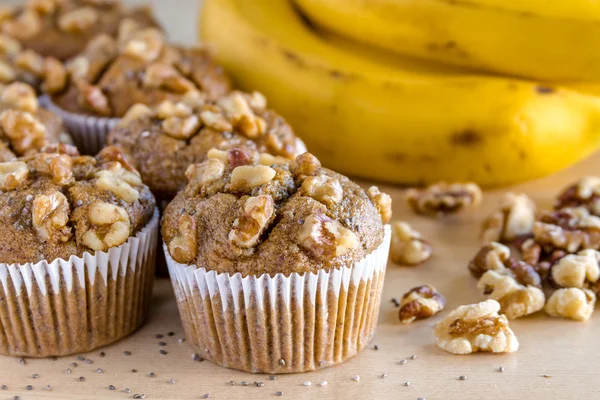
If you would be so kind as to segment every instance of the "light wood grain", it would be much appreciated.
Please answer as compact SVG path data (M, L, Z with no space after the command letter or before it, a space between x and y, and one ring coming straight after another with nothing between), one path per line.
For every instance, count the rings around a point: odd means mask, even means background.
M506 355L481 354L466 356L449 355L435 346L432 331L436 318L402 327L397 320L397 309L388 301L414 286L426 283L435 285L448 299L447 310L456 306L481 300L474 281L467 272L466 264L478 248L478 236L481 220L498 206L502 190L485 193L484 204L478 209L439 221L413 215L404 203L402 189L383 187L394 196L394 217L410 221L432 241L435 247L434 258L421 267L405 268L389 264L387 273L377 334L373 343L380 345L380 350L367 349L343 365L311 373L281 376L271 382L266 375L253 375L224 369L207 362L198 363L191 360L192 351L186 343L177 343L182 334L170 283L165 280L157 281L152 315L148 323L130 338L104 349L106 357L100 358L97 351L85 356L95 361L90 365L67 356L58 360L28 360L27 365L20 365L16 359L0 358L0 384L9 384L9 390L0 392L0 399L21 395L23 399L107 399L130 398L135 393L145 393L148 399L198 399L206 392L216 399L242 400L274 397L276 391L284 391L284 398L309 400L318 396L324 399L444 399L530 399L534 396L546 399L600 398L600 381L596 367L600 365L600 353L597 349L600 335L600 316L596 315L587 323L553 319L542 314L510 322L522 345L518 353ZM591 173L600 167L600 155L558 175L510 189L527 192L541 205L549 206L558 190L582 175ZM165 334L167 355L160 355L156 333ZM241 387L240 381L264 381L265 387ZM64 372L73 361L79 364L69 376ZM397 362L412 355L418 356L403 366ZM54 389L47 393L41 388L50 383ZM328 381L326 388L315 385L322 380ZM27 384L35 385L30 393L24 389ZM41 379L31 379L32 373L40 373ZM312 387L302 386L303 381L312 381ZM353 375L360 375L360 382L352 381ZM166 337L167 331L174 331L176 336ZM459 375L467 375L467 381L458 380ZM506 368L504 373L496 372L499 366ZM158 375L153 379L147 376L151 371ZM129 387L133 392L128 395L122 391ZM112 384L118 389L112 392L107 387ZM85 376L85 382L78 382L78 376ZM132 352L131 356L124 356L125 349ZM231 379L238 384L232 387L228 383ZM411 381L410 387L403 386L405 381ZM131 372L132 367L140 371L136 374ZM101 367L105 373L94 372ZM175 378L176 384L167 383Z

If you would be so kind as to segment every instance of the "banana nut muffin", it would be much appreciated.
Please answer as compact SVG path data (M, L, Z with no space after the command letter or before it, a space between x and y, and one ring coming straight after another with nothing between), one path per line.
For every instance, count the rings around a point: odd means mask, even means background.
M202 357L227 367L253 372L274 373L300 372L337 364L356 354L367 345L375 329L390 238L389 227L384 225L391 213L391 199L374 187L367 192L344 176L322 167L313 155L305 152L292 162L264 155L256 162L242 149L233 149L228 152L213 150L206 161L190 166L187 172L189 183L165 209L162 224L162 233L170 271L186 336Z
M68 61L64 72L65 80L56 72L54 81L47 82L46 92L51 94L53 103L62 109L74 114L104 117L122 117L134 104L139 103L155 106L165 100L178 101L190 93L198 92L210 99L215 98L229 91L230 84L221 67L214 64L207 49L200 47L183 47L167 44L163 33L155 28L142 28L130 19L120 23L118 39L102 34L92 39L81 53Z
M0 321L0 354L40 357L84 352L120 339L140 326L147 312L151 294L158 221L154 198L139 176L114 148L107 148L96 157L80 156L72 145L57 145L41 153L0 164L0 206L3 211L0 215L0 274L3 278L0 287L0 312L3 317Z
M6 86L0 86L0 162L12 160L20 156L30 155L41 150L45 146L62 142L70 143L69 135L65 133L61 118L45 109L40 108L34 89L23 83L16 82Z
M227 150L238 148L243 150L243 155L247 160L232 159L233 165L259 159L261 154L268 153L288 161L306 150L302 141L295 136L292 129L283 118L273 111L268 109L266 99L259 92L247 93L233 91L213 101L208 100L196 92L187 95L179 102L165 101L153 109L140 105L135 105L108 136L108 143L121 149L136 168L141 171L143 180L158 198L170 199L187 183L185 173L190 164L204 162L210 149Z
M63 61L74 56L82 50L92 38L101 33L116 37L119 25L125 19L131 19L141 26L158 26L149 7L125 8L119 0L27 0L24 6L15 7L5 6L0 7L0 31L20 41L26 49L30 49L44 56L51 56Z

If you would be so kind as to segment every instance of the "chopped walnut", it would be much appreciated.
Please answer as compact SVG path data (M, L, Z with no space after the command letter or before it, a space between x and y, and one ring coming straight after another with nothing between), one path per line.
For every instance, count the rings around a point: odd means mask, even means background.
M213 158L218 159L228 168L233 169L239 166L246 165L250 165L254 162L251 157L247 152L240 148L234 148L228 151L224 151L213 148L208 151L207 156L209 158Z
M307 152L297 156L295 160L292 164L292 172L296 178L303 179L309 176L315 176L318 172L321 167L321 162L312 154Z
M31 50L26 50L21 52L16 56L14 61L16 66L21 69L37 77L43 77L45 74L45 58Z
M197 133L200 128L201 124L199 119L196 115L192 115L186 118L170 117L162 121L161 127L166 134L176 139L184 140L188 139Z
M512 274L507 270L496 271L494 270L488 270L480 279L478 283L478 288L483 291L483 294L494 300L498 301L501 307L500 311L510 319L514 319L534 313L541 310L544 306L545 302L545 295L541 289L532 285L525 286L518 282Z
M471 273L474 277L479 278L486 272L490 270L501 270L505 268L505 262L510 258L511 252L507 246L496 242L493 242L488 245L483 246L476 255L470 262L468 267Z
M407 199L409 204L416 213L428 215L443 215L457 212L469 207L473 207L479 205L482 199L482 193L480 188L474 183L457 183L449 184L442 182L429 186L424 189L411 189L407 191Z
M16 56L22 49L21 44L16 40L8 36L9 35L0 34L0 54L5 55L11 57ZM1 23L1 18L0 21Z
M318 201L323 203L328 206L331 206L341 202L343 198L343 190L339 181L337 178L333 178L325 175L320 175L318 176L312 176L305 179L301 187L301 191L305 193L308 196L313 198Z
M178 93L183 93L195 89L195 85L178 72L175 68L167 64L155 63L147 67L143 82L144 87L148 89L161 89Z
M384 224L388 223L391 219L392 215L392 199L388 194L381 192L377 186L371 186L367 191L368 196L375 205L381 216Z
M92 225L89 230L85 232L82 238L83 244L93 250L97 250L105 251L112 247L118 246L126 242L129 236L131 225L129 216L127 212L124 208L108 203L100 201L95 201L89 207L89 221Z
M431 257L433 250L430 244L422 238L421 234L412 228L408 223L397 221L392 223L392 238L390 250L390 257L392 261L398 264L411 266L418 265L426 261Z
M227 117L232 123L233 129L251 139L255 139L265 134L266 128L266 122L261 118L255 115L245 95L240 92L235 91L218 99L218 105L222 107L225 112Z
M589 176L583 178L579 181L565 189L559 196L555 203L555 209L559 210L564 208L583 207L587 208L592 215L600 216L600 177Z
M36 94L33 88L25 83L16 82L7 86L3 89L0 97L0 101L5 104L26 112L36 112L39 106Z
M20 184L26 181L29 175L29 169L26 163L19 161L12 161L8 162L0 163L0 190L7 191L13 190L17 188Z
M64 154L68 155L72 157L79 156L80 154L78 150L75 146L69 144L63 143L52 143L44 146L40 149L40 153L45 153L54 154L52 153L60 154Z
M590 215L589 211L582 207L577 208L563 209L552 212L543 212L533 226L533 238L538 245L564 250L569 253L573 253L581 249L600 249L600 217Z
M66 69L62 63L58 60L52 57L48 57L45 61L45 68L44 90L51 94L56 93L62 91L66 87L68 78L68 74Z
M469 354L477 351L498 353L507 352L514 352L518 350L519 345L516 337L510 328L506 316L499 314L500 304L494 300L487 300L481 303L461 306L454 310L445 318L436 324L434 331L437 340L437 344L441 349L454 354Z
M27 8L34 10L38 13L42 15L50 14L54 12L56 8L58 2L54 0L28 0L26 4Z
M217 111L208 110L204 110L200 112L200 117L204 125L210 128L220 132L229 132L233 130L232 124L226 119L224 115Z
M260 165L245 165L234 168L231 174L231 186L236 191L244 191L270 182L276 176L276 171L271 167Z
M274 202L272 197L267 195L261 195L256 197L249 197L244 203L241 215L235 219L232 229L229 234L229 240L238 247L245 248L249 248L253 247L258 243L260 236L264 231L269 221L272 217L274 213Z
M81 7L61 15L58 21L58 27L63 31L69 33L81 33L89 29L98 22L99 16L98 11L91 7Z
M568 318L580 321L585 321L589 319L594 310L596 300L596 296L594 292L588 289L572 288L564 288L556 291L551 295L546 304L545 310L548 315L558 317Z
M298 242L300 246L310 252L316 259L326 259L341 256L358 247L359 243L355 233L344 227L338 222L323 214L313 214L306 218L302 227L298 235Z
M32 148L40 149L45 143L46 130L45 126L38 121L31 113L14 110L5 110L0 115L0 126L5 135L10 139L14 149L18 154L22 155Z
M576 254L567 255L558 261L551 269L552 282L561 287L566 287L585 288L587 283L592 284L596 283L600 278L600 267L599 263L600 257L600 253L595 250L587 249Z
M141 103L137 103L133 105L121 119L119 122L119 126L126 126L137 120L152 116L153 114L152 110L147 106Z
M442 311L445 305L445 299L443 295L437 292L435 288L429 285L423 285L412 289L403 295L400 303L399 318L403 324L409 324L418 319L423 319L428 318Z
M218 159L210 158L199 164L194 164L190 165L186 171L186 176L189 181L196 181L201 184L205 184L214 181L218 179L223 175L225 168L223 162Z
M0 83L5 84L12 82L16 79L17 75L17 74L16 70L7 64L1 61L0 62Z
M195 221L192 216L185 214L179 218L178 225L178 235L173 238L169 244L169 252L175 261L182 263L187 263L192 261L197 255L197 230Z
M57 155L53 154L54 155L50 155L49 168L50 172L52 175L55 183L62 186L72 183L74 179L72 169L72 160L71 156L65 154L61 154Z
M147 29L138 30L134 32L127 32L128 38L123 41L124 37L120 37L121 47L121 53L149 63L155 61L160 55L165 44L165 39L163 34L158 30L154 28L145 28Z
M35 11L26 9L17 17L4 22L3 21L2 28L5 33L19 40L28 40L39 34L42 28L42 21L39 15Z
M482 237L484 243L495 242L509 242L514 240L531 234L535 218L535 204L527 195L523 194L507 193L503 199L501 209L490 216L484 223Z
M98 86L92 85L82 80L78 80L76 83L79 89L79 100L80 104L101 116L110 116L112 113L108 98L106 96Z
M129 171L122 166L120 162L113 162L108 165L107 168L96 173L97 180L96 185L100 190L112 192L119 198L130 204L138 200L140 193L134 186L142 185L142 181L139 175L135 172Z
M260 153L259 156L258 160L258 164L263 165L269 166L276 165L286 165L291 163L291 160L284 157L278 156L274 156L270 154L266 153Z
M191 116L193 112L192 109L183 103L175 103L171 101L167 100L160 103L156 108L155 112L155 116L160 119L167 119L173 117L183 118Z
M37 195L33 201L32 210L32 223L37 232L38 237L42 241L65 242L69 240L72 235L70 226L68 227L70 207L67 198L60 191L54 191L48 194L43 194Z

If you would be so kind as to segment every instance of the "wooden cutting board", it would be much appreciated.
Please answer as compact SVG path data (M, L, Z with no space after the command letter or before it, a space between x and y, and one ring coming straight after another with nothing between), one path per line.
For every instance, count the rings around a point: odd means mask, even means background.
M215 399L240 400L276 397L277 390L283 392L282 398L301 399L414 399L421 397L429 400L500 399L585 399L600 398L600 375L596 369L600 364L598 345L600 334L600 312L586 323L548 318L544 313L510 322L522 346L517 353L504 355L481 354L458 356L446 353L436 347L431 329L438 317L403 326L397 320L397 308L389 301L414 286L431 283L447 297L447 311L459 305L481 300L475 281L468 273L466 265L479 247L478 236L482 219L498 207L503 190L486 192L482 207L441 221L413 215L405 203L402 189L381 186L394 197L394 218L408 220L433 243L435 255L427 264L412 268L400 267L390 263L388 267L377 333L372 345L378 344L379 350L370 347L343 365L312 373L278 376L272 381L265 375L253 375L225 369L206 362L192 360L193 351L186 342L180 343L183 334L169 280L157 280L152 313L147 325L129 338L103 349L105 356L100 357L100 350L85 355L85 361L70 356L53 360L27 360L23 366L18 359L0 357L0 384L8 385L8 390L0 390L0 400L20 395L22 399L125 399L144 393L147 399L200 399L205 393ZM556 193L570 182L600 169L600 154L562 173L509 189L527 193L542 207L549 207ZM254 381L263 382L265 386L255 386ZM33 385L33 390L26 390L26 385ZM241 386L242 381L248 382L250 386ZM404 366L398 362L408 359ZM501 365L505 372L497 372ZM51 391L43 389L51 384ZM358 374L360 381L352 380ZM327 380L327 386L318 385ZM467 380L458 379L463 374Z

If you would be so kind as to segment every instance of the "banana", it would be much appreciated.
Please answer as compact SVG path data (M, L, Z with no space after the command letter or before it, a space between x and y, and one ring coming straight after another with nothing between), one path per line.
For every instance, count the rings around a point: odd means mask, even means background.
M202 41L216 45L216 58L243 90L258 89L266 95L271 106L286 117L314 154L327 166L353 176L406 184L417 184L443 180L473 180L485 186L504 185L535 178L554 172L591 154L600 145L600 99L557 87L553 88L522 80L455 73L428 72L380 61L374 56L336 46L316 34L306 25L288 0L206 0L200 24Z
M298 6L307 17L316 24L343 36L388 50L426 59L493 72L545 81L560 82L600 82L600 58L597 54L600 43L600 8L596 1L578 0L406 0L295 0Z

